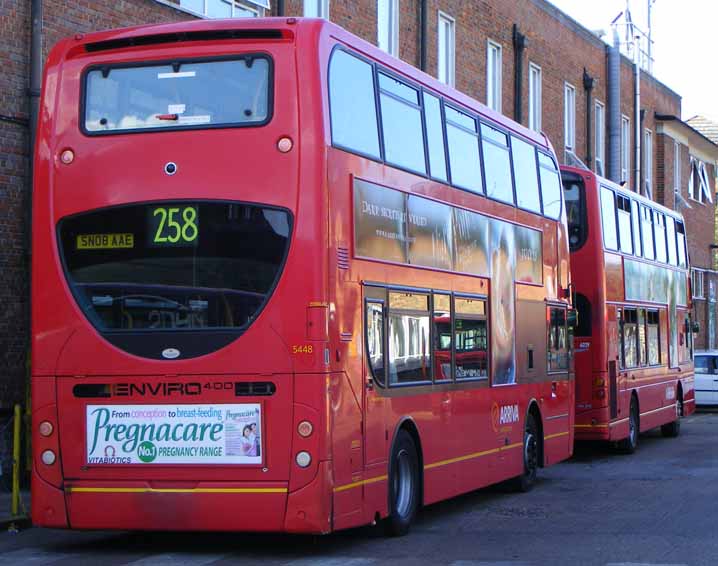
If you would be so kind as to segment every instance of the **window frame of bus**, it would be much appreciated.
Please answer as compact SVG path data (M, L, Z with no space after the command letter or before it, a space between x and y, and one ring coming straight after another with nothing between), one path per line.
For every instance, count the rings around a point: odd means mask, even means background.
M516 187L514 175L513 152L513 148L511 142L511 134L502 128L495 126L489 122L479 119L479 140L481 148L481 165L484 180L483 185L484 195L490 200L515 207L517 202ZM488 185L488 176L485 157L485 143L496 149L505 150L508 155L508 163L509 175L511 186L511 200L506 200L489 194ZM505 137L505 145L502 145L490 136L484 136L484 128L500 134ZM539 194L540 192L540 180L539 182Z
M634 241L632 211L632 199L626 195L616 191L614 191L614 206L616 218L616 223L618 246L618 252L624 255L634 255ZM630 251L623 249L625 244L623 240L621 227L622 211L624 214L624 220L627 214L628 221L628 231L630 235L629 237ZM628 202L629 209L628 211L623 208L625 202Z
M564 212L564 206L563 189L560 172L557 162L553 155L536 146L537 151L536 160L539 183L539 188L541 203L542 215L550 220L557 222L560 221L561 217ZM541 179L541 169L549 170L549 168L541 164L541 155L550 159L554 167L553 171L557 174L559 188L558 190L560 205L558 213L555 217L547 214L544 199L543 183Z
M585 245L588 240L590 229L589 231L586 197L586 184L584 180L580 175L570 172L562 171L561 176L562 190L564 194L563 200L566 207L567 227L568 231L567 234L569 245L569 251L573 253L578 251ZM564 182L575 185L578 191L579 197L578 201L579 205L579 238L577 244L572 244L570 239L571 235L568 214L568 208L565 204L566 200L565 195L565 187Z
M214 129L263 127L270 123L274 116L274 90L275 74L274 59L269 53L258 52L216 56L172 58L159 60L123 62L113 63L93 63L82 70L80 80L80 101L78 125L82 134L89 137L119 135L142 133L155 133L194 130L209 130ZM89 74L93 71L159 66L171 66L176 63L180 65L190 63L204 63L228 61L239 61L246 59L266 59L268 63L267 104L268 110L266 119L260 122L242 123L198 124L193 125L141 128L94 131L87 130L85 126L86 118L87 90L87 81Z
M489 297L486 295L456 292L451 294L452 322L452 358L454 358L452 378L453 383L466 383L471 382L482 384L486 387L504 386L517 384L516 382L512 383L494 385L492 373L491 354L491 327ZM458 316L462 316L462 320L485 320L486 324L486 376L470 377L462 377L460 378L456 376L456 369L458 365L455 360L457 353L456 327L455 323ZM455 302L457 298L465 300L480 301L484 303L484 315L476 315L468 314L456 315L456 309Z
M387 301L386 306L386 323L387 327L385 368L386 382L389 388L414 387L432 385L434 381L433 376L433 366L434 362L432 341L433 337L431 320L432 310L432 291L413 288L392 286L386 288ZM428 355L429 359L428 364L430 375L429 379L403 382L398 381L398 376L396 383L392 383L390 366L391 362L391 354L390 350L391 336L391 326L390 321L392 314L397 312L406 315L417 314L426 315L429 320L428 329ZM406 294L425 296L427 300L427 311L411 309L392 308L391 301L391 293Z
M329 115L331 146L379 163L385 164L400 170L447 185L474 195L483 196L491 200L541 216L553 221L558 221L563 211L563 199L558 217L547 216L544 209L539 157L539 152L552 160L560 184L560 171L556 164L556 160L546 147L539 146L515 130L507 130L504 126L487 119L475 111L464 106L415 81L400 74L395 70L370 59L362 54L340 43L335 43L328 58L327 75L327 96ZM331 96L329 94L329 84L333 57L336 51L342 51L372 67L375 111L379 150L379 155L375 156L335 142L333 132ZM426 173L424 174L390 163L386 160L385 151L381 107L379 100L378 75L379 71L418 91L421 110ZM452 179L446 123L446 106L472 118L476 124L476 133L480 159L479 167L481 174L482 191L478 192L456 184ZM509 137L509 150L514 198L514 204L488 197L485 192L485 170L483 159L481 123L503 132ZM516 204L516 186L513 168L513 150L511 144L511 136L516 136L534 148L541 211L537 212ZM432 175L429 154L424 97L424 93L438 99L440 106L445 168L447 180Z
M603 250L614 252L619 252L620 248L618 232L618 224L616 200L616 195L615 191L606 185L600 184L599 187L599 206L601 221ZM604 215L603 200L603 193L610 193L611 195L613 210L613 235L615 239L615 247L611 247L606 240L607 229L604 220L607 217Z
M366 381L367 386L375 384L382 388L386 387L386 347L387 319L386 288L370 286L364 286L364 310L363 314L364 330L364 345L367 359L366 366L367 375L368 379ZM369 322L368 317L369 305L378 305L381 307L382 321L381 352L383 372L383 376L379 379L376 374L369 355L369 332L368 334Z
M547 315L546 334L546 371L547 375L569 374L571 365L571 352L572 348L570 330L568 323L568 308L566 304L548 301L545 305ZM551 369L551 354L553 350L551 347L551 337L554 328L558 328L558 325L554 327L553 322L553 310L558 310L563 311L564 328L566 339L566 354L567 364L565 368ZM555 351L560 352L560 350Z

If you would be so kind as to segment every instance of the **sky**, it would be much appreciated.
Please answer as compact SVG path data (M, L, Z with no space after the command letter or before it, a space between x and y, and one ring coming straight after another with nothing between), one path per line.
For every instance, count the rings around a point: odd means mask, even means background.
M654 76L677 93L682 96L682 119L687 120L698 113L718 120L718 77L714 55L718 50L718 0L653 0L651 11L652 35L654 42ZM627 0L548 0L553 4L590 30L605 30L604 41L612 41L611 21L626 8ZM629 0L634 23L647 31L647 0Z

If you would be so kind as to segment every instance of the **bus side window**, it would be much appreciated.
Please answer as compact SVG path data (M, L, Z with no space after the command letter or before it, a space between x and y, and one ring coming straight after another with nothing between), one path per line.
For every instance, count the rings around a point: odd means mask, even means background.
M671 265L678 266L678 257L676 245L676 238L675 219L669 216L665 216L666 224L667 241L668 255L668 260Z
M686 245L685 228L683 222L677 220L676 224L677 242L678 262L679 266L685 268L686 266L686 254L685 243Z
M422 122L422 114L419 97L419 93L416 89L380 72L378 76L379 94L385 160L389 163L425 175L427 170L424 149L424 138Z
M329 87L331 130L333 144L376 158L380 158L379 140L376 109L374 94L374 75L372 65L340 49L336 49L332 55L329 67Z
M638 341L639 345L638 356L638 361L640 366L646 366L648 361L646 326L645 322L646 320L646 313L645 309L638 309Z
M429 296L425 294L393 291L389 293L389 338L388 355L389 385L398 385L431 381L432 377L430 342Z
M434 377L435 381L447 381L452 379L452 352L453 348L452 331L451 302L451 296L447 294L433 294L433 335Z
M513 171L516 190L517 205L520 207L541 215L541 205L536 157L536 151L534 146L514 136L511 136L511 141L513 161Z
M653 210L654 226L654 237L656 252L656 260L663 263L667 263L666 241L665 218L663 214Z
M568 333L566 312L566 308L562 307L548 307L548 338L547 342L548 348L548 371L551 372L568 370L569 365L569 354Z
M621 345L623 350L622 359L623 361L622 368L634 368L638 366L638 317L636 309L626 308L623 313L623 317L621 327Z
M640 257L643 255L642 248L642 243L640 225L640 217L639 204L635 201L631 200L630 204L631 206L631 214L633 233L634 251L635 255Z
M655 254L653 232L652 210L644 205L640 205L642 231L642 244L644 253L644 257L651 260L655 259Z
M488 379L488 327L486 301L482 299L456 297L454 304L455 309L454 322L455 350L455 375L457 379L479 379L484 380Z
M385 382L384 359L384 307L382 302L368 300L366 303L366 319L365 323L366 333L366 349L369 366L373 379L376 383L383 386Z
M499 130L482 123L481 128L481 134L486 182L486 195L510 204L514 204L514 197L509 144L507 135Z
M613 191L607 188L602 186L600 194L602 223L605 249L618 251L618 242L616 226L616 213L615 196Z
M539 152L538 155L542 202L544 215L552 219L559 219L561 215L561 201L562 193L558 170L552 157Z
M633 243L631 223L631 199L621 195L616 195L618 230L619 237L620 251L627 254L633 254Z
M659 311L651 310L646 311L646 330L648 346L648 365L660 365L660 341L659 318Z
M445 105L446 130L451 184L478 193L483 193L483 187L477 125L474 118Z
M440 100L436 97L424 91L423 98L427 139L427 144L431 177L443 182L448 182L444 139Z

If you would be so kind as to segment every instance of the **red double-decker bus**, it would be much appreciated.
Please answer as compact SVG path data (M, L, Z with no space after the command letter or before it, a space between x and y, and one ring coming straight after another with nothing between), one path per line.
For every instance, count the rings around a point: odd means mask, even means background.
M685 225L681 215L584 169L561 167L567 212L572 277L578 321L574 336L574 357L576 377L576 440L615 440L624 451L635 452L641 432L660 426L664 436L678 436L680 428L680 418L694 411L693 347L688 260Z
M508 478L528 490L539 468L569 457L573 443L573 375L570 359L568 244L559 171L549 142L326 21L293 19L201 21L76 36L55 46L47 62L36 156L33 275L33 520L40 525L68 528L279 531L324 533L385 518L390 533L405 533L419 507Z

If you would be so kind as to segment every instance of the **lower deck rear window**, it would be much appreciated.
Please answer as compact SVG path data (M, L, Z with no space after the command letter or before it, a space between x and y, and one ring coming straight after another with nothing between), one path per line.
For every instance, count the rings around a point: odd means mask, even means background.
M206 202L160 202L109 208L66 218L60 224L60 244L69 283L84 313L98 330L114 332L177 331L215 329L243 329L253 321L269 297L280 274L288 248L291 223L289 212L250 204Z

